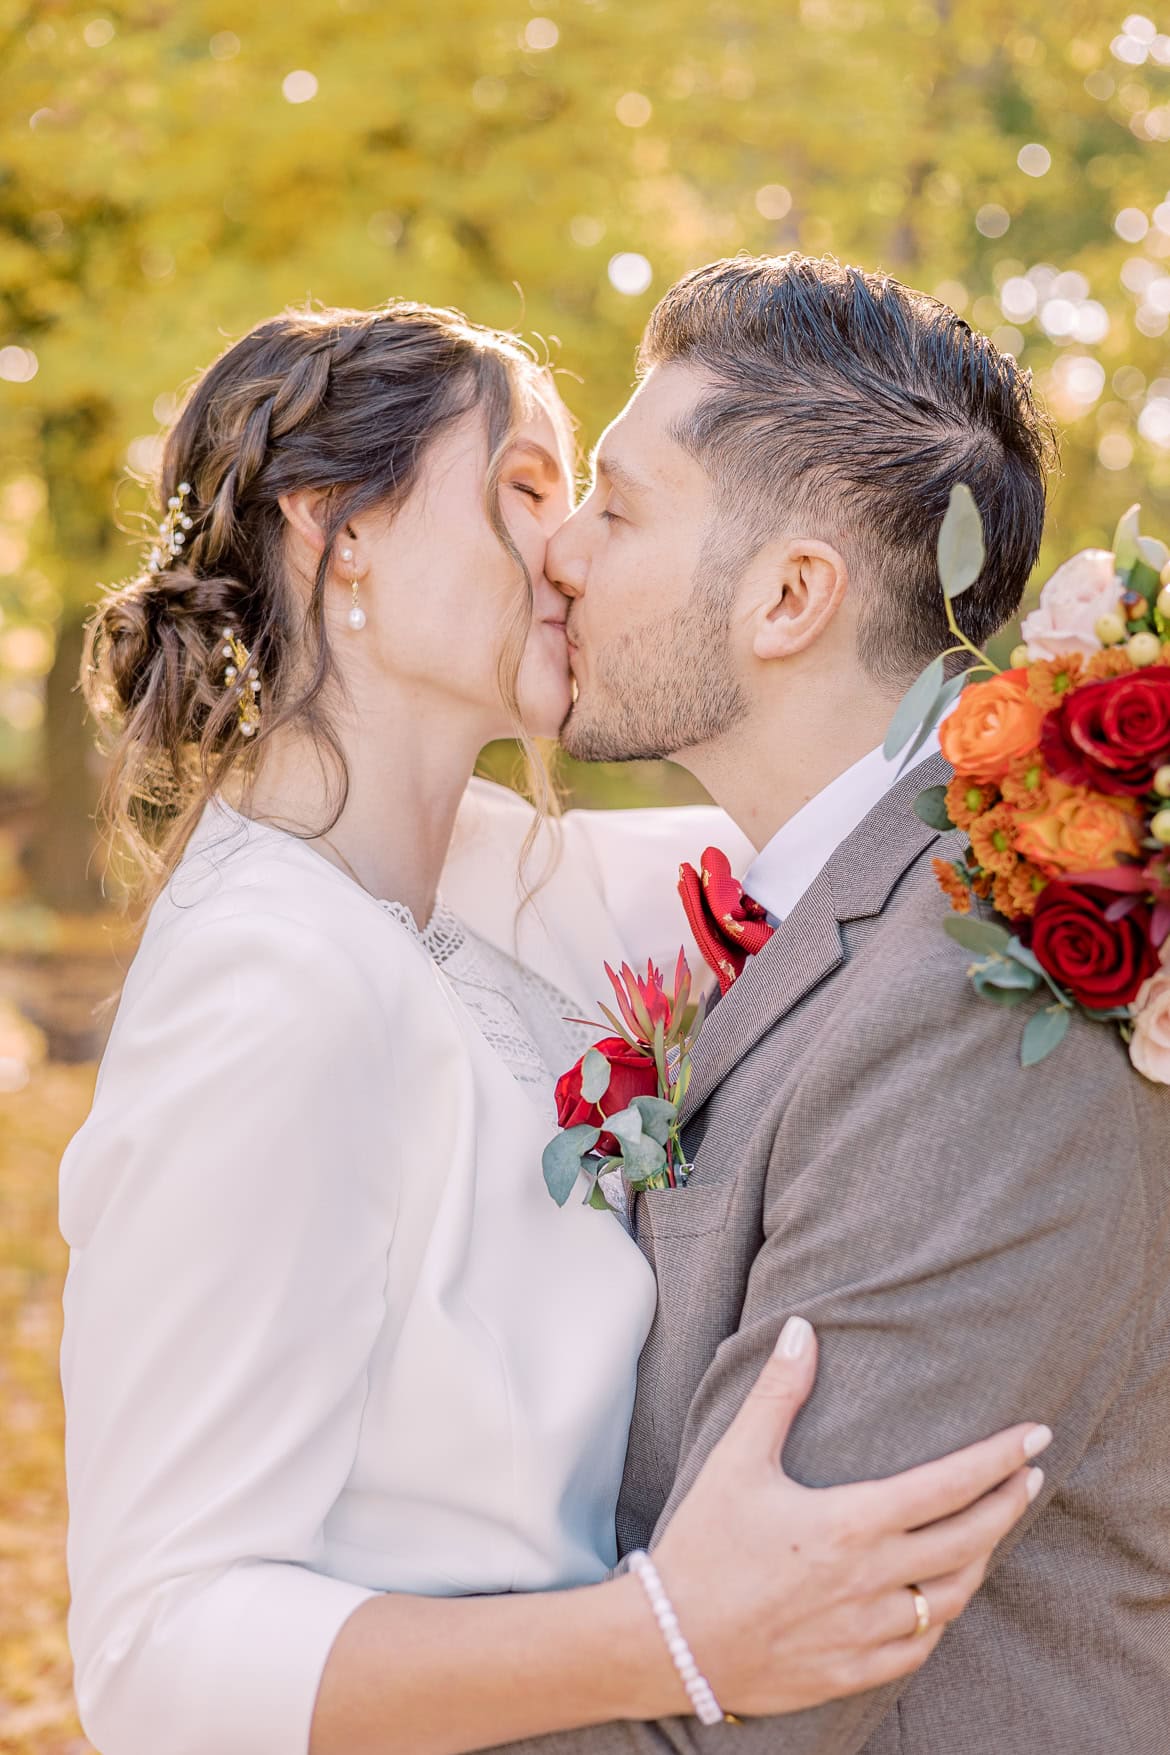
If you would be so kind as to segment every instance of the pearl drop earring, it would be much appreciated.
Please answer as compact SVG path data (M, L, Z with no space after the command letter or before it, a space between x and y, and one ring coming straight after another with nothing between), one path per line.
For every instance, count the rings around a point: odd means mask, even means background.
M355 573L351 581L352 602L348 615L348 625L355 631L361 631L366 625L367 617L358 600L359 581ZM341 552L341 558L348 563L353 561L353 550L345 547Z

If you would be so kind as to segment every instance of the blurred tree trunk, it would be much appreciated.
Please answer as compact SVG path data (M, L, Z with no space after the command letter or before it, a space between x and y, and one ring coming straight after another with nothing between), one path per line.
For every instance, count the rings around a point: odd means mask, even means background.
M46 703L44 793L30 854L30 875L40 897L51 906L79 912L100 906L100 873L93 862L93 821L98 785L92 756L93 738L78 685L86 613L111 550L115 468L113 411L105 402L91 401L48 413L42 424L42 453L53 548L68 569L64 582L64 606L53 667L47 680Z

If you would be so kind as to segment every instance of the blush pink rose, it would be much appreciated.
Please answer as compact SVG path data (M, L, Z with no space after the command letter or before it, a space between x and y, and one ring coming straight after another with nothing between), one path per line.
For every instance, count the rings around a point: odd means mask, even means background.
M1162 968L1144 983L1133 1001L1134 1029L1130 1045L1130 1058L1135 1068L1147 1078L1157 1083L1170 1084L1170 965L1164 961Z
M1073 653L1092 655L1103 648L1094 628L1102 616L1118 612L1123 586L1116 572L1113 553L1091 549L1079 552L1057 568L1041 590L1039 606L1022 621L1022 632L1030 661L1055 660Z

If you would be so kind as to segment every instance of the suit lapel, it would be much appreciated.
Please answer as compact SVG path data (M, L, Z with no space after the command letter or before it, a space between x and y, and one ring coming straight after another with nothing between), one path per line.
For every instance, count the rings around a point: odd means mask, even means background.
M939 835L914 814L913 801L921 789L950 780L952 770L941 755L932 755L899 779L844 841L762 950L748 960L743 972L703 1024L692 1055L691 1078L680 1116L684 1122L693 1116L742 1057L811 990L845 961L841 923L880 914L901 874Z

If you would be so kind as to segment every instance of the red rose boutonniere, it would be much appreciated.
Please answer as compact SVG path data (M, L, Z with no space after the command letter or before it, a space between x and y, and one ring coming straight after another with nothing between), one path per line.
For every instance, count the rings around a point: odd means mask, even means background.
M617 1034L605 1036L557 1081L556 1096L559 1130L545 1149L542 1162L548 1192L559 1206L565 1204L582 1171L590 1178L585 1202L601 1209L608 1206L597 1179L603 1172L619 1168L630 1190L681 1187L690 1172L679 1139L679 1109L689 1081L691 1049L703 1017L703 1003L690 1007L691 972L680 949L672 992L666 989L661 972L648 963L644 978L623 964L620 978L606 963L605 968L616 997L618 1014L601 1004L600 1009Z
M1111 550L1085 550L1059 567L1041 590L1039 606L1025 618L1009 671L1003 672L958 629L951 604L982 572L985 551L979 514L966 487L954 489L938 542L939 567L956 654L965 650L976 660L969 671L945 681L941 656L917 679L895 715L885 747L891 757L912 740L912 751L941 719L941 749L956 771L952 783L920 793L914 809L932 828L964 830L971 843L959 860L934 859L935 872L955 911L945 928L974 958L968 971L977 993L1005 1007L1041 997L1022 1032L1021 1061L1031 1066L1059 1046L1074 1013L1119 1027L1136 1069L1154 1082L1170 1084L1170 548L1140 533L1136 505L1120 520ZM970 918L975 898L989 905L1002 920Z

